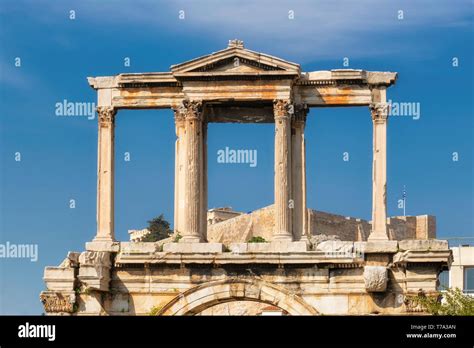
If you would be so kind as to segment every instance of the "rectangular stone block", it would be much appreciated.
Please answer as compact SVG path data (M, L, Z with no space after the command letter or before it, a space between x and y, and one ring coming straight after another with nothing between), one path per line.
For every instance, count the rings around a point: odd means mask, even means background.
M308 251L308 247L305 241L301 241L291 242L285 241L271 241L273 242L255 243L231 243L228 248L234 253L270 253L281 252L285 253L298 252L304 252Z
M120 250L120 242L111 242L103 241L105 242L99 241L94 241L90 242L86 242L86 250L89 251L102 251L115 252L119 252Z
M365 242L365 247L363 251L365 253L396 253L398 249L398 241L394 241L389 240L385 241L369 241Z
M47 290L62 291L74 291L75 275L75 268L53 267L46 267L44 271L44 276L43 278L46 284Z
M149 254L154 253L156 252L158 248L156 243L152 242L121 242L120 245L120 252L123 254Z
M222 243L186 243L180 242L182 243L167 243L163 245L163 252L178 253L223 253L224 248Z
M424 240L417 240L411 239L413 240L402 240L398 242L399 247L400 251L412 250L413 251L419 251L424 250L422 251L441 250L449 250L448 240L438 240L434 239Z

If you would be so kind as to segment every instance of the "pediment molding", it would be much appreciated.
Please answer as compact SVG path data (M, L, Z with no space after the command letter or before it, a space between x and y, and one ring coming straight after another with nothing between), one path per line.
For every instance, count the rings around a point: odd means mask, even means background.
M201 73L207 75L214 72L220 74L227 73L230 75L237 74L241 75L247 73L264 75L268 73L274 75L281 72L284 75L291 75L300 76L300 68L299 64L286 61L280 58L249 50L243 47L243 43L237 45L229 43L229 47L223 50L179 64L171 66L170 70L173 75L182 77L189 73L195 76Z

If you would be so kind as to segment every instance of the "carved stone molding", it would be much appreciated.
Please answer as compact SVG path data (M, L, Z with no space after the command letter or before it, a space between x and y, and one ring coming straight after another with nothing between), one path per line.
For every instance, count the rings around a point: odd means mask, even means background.
M174 108L173 107L175 123L178 126L183 125L185 120L186 114L186 108L182 105L179 106Z
M111 257L109 252L101 251L84 251L79 257L79 262L80 266L79 271L78 278L85 288L101 291L108 291L109 287L111 262Z
M244 42L242 40L234 39L228 41L228 48L244 48Z
M50 313L73 313L75 309L74 305L76 301L76 297L74 293L70 293L66 294L58 292L43 291L40 295L40 299L44 307L45 312Z
M293 127L303 127L305 126L308 110L308 108L306 104L295 104L294 107L294 112L292 122L293 120Z
M111 266L110 253L105 251L85 251L80 254L79 259L80 267L86 266L98 266L109 267Z
M383 266L365 266L363 275L364 279L365 285L367 292L382 292L386 291L388 279L387 268Z
M273 101L273 105L274 115L275 119L282 118L287 118L291 117L292 114L294 114L294 107L291 103L290 100L284 99L277 99Z
M178 108L178 111L179 117L184 117L185 120L193 120L202 121L203 119L203 115L202 110L203 104L201 100L188 100L186 98ZM175 112L175 116L176 118L176 114Z
M115 120L115 116L117 111L114 107L110 106L98 106L97 109L98 114L98 118L100 126L105 127L109 126L114 124Z
M381 123L386 122L387 119L390 112L390 104L386 103L372 103L368 106L371 112L372 119L374 122Z

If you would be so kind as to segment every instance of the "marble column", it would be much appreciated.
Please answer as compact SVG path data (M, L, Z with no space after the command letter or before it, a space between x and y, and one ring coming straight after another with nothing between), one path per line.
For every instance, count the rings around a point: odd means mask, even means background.
M374 102L369 106L373 122L373 177L372 200L372 230L367 240L388 240L387 227L387 214L386 193L387 189L386 168L386 146L387 122L389 111L389 106L386 102L385 90L376 90L373 98Z
M293 203L292 216L292 226L293 238L297 241L299 240L308 241L306 221L307 216L306 197L305 141L304 134L306 119L307 109L306 105L297 104L299 105L295 105L294 115L292 121L291 149L292 175L291 173L292 183Z
M274 101L273 108L274 108L275 130L275 165L274 186L275 202L274 206L275 224L275 228L273 236L273 240L282 241L293 241L292 230L292 223L290 206L291 192L291 116L292 106L289 100L283 100L279 99Z
M115 242L114 231L114 131L116 110L111 106L97 106L98 118L98 159L97 204L97 234L93 241L100 242Z
M201 234L203 213L202 212L202 204L203 196L201 192L203 184L202 178L203 172L202 162L203 158L202 147L202 102L185 100L183 103L185 117L186 149L185 183L185 203L183 221L184 228L180 242L204 242Z
M175 129L177 138L175 144L175 180L174 203L174 229L175 233L181 234L184 227L183 224L183 213L185 206L185 176L186 156L185 119L185 114L181 108L177 108L174 110L175 118Z
M201 211L202 215L201 222L201 241L207 242L207 221L208 199L208 179L207 175L208 169L207 137L208 125L203 114L201 145L202 160L201 163L202 164L201 189Z

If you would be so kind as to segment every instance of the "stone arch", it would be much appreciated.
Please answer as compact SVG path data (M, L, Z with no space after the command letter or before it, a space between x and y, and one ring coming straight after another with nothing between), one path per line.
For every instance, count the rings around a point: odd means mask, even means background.
M286 289L260 280L247 280L231 278L226 280L204 283L192 288L177 296L167 304L160 310L159 315L194 315L217 304L234 301L253 301L266 303L280 308L292 315L318 315L317 311L300 297L292 293Z

